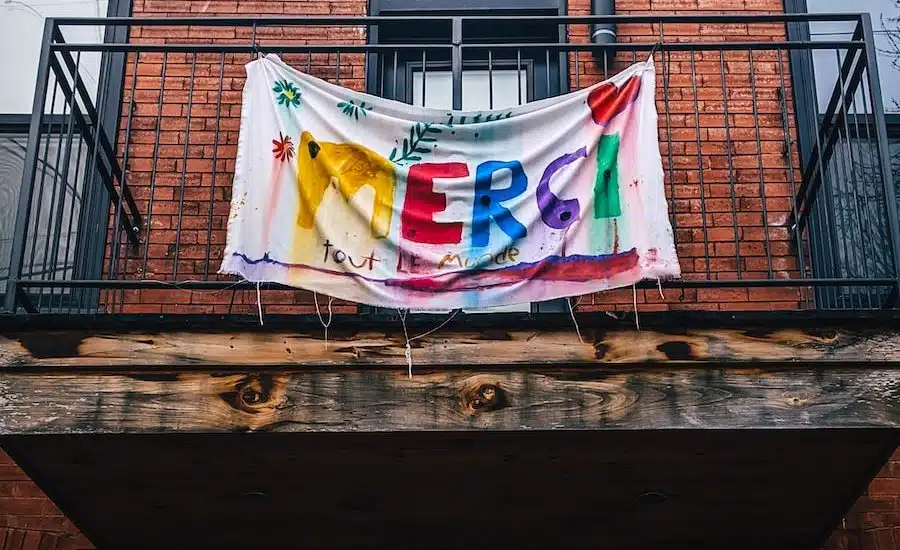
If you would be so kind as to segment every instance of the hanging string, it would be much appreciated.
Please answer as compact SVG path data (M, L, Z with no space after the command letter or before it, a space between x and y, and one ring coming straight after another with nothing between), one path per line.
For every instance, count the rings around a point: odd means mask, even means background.
M406 321L408 310L404 310L398 309L398 313L400 317L404 333L405 341L405 357L408 367L408 377L412 380L412 363L410 339L407 328Z
M585 342L583 338L576 318L574 312L574 308L570 297L566 299L570 314L572 320L578 337L581 343L584 344Z
M665 297L663 291L660 278L657 278L658 288L659 293L661 300L665 301Z
M639 332L641 330L640 327L639 316L638 312L637 305L636 284L633 284L633 303L635 318L636 328Z
M408 375L411 380L412 376L412 367L411 342L428 336L436 332L444 327L459 313L460 309L454 309L451 313L442 323L430 330L424 333L409 338L406 322L406 320L409 310L398 310L403 328L406 341L405 357L406 357L408 368Z
M260 326L264 326L263 316L263 312L261 302L260 282L256 282L256 287L257 301Z
M327 307L328 311L328 321L325 322L320 312L320 308L317 297L317 293L313 291L316 311L317 316L324 329L324 344L326 351L328 348L328 330L333 319L332 305L334 298L330 296Z

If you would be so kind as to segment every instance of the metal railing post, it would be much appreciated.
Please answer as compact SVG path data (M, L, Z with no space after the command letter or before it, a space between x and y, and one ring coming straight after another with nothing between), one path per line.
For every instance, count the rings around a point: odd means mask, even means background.
M451 38L452 44L451 62L452 78L452 109L457 110L462 110L462 79L463 63L461 46L463 38L462 17L454 17L452 20L452 34Z
M873 109L873 113L886 206L890 242L892 255L895 284L891 292L891 303L887 303L886 307L893 307L900 303L898 296L900 292L900 224L898 220L897 204L892 173L886 121L877 62L877 54L875 46L873 28L870 14L863 13L860 20L865 45L866 65L869 88Z
M36 178L44 109L46 101L50 70L51 43L56 24L52 17L45 20L34 96L28 134L28 139L13 235L9 274L6 292L4 309L15 313L21 290L19 286L26 248L26 239L32 204L34 183Z

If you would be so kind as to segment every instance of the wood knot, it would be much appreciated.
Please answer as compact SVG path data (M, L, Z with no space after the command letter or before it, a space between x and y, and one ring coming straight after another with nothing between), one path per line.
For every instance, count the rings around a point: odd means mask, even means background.
M505 394L498 381L495 379L486 380L485 377L477 376L467 381L463 386L461 393L461 398L463 409L472 414L497 410L505 406Z
M477 410L486 408L490 410L493 408L498 398L500 391L499 387L491 384L485 384L487 385L480 386L471 404L472 408Z
M274 398L275 381L271 375L252 375L240 379L235 384L232 391L221 393L220 397L232 407L246 412L257 413L270 406Z

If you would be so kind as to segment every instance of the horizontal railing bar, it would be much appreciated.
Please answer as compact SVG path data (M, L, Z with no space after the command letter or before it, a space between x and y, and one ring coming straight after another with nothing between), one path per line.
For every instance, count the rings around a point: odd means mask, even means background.
M655 49L659 51L740 50L756 49L763 50L788 49L786 50L853 49L865 47L864 41L760 41L738 42L674 42L652 43L634 43L622 42L605 44L587 43L464 43L460 46L465 49L487 49L496 50L511 49L515 50L519 49L584 50L649 51Z
M19 279L17 283L22 288L104 288L127 289L162 288L186 290L251 290L257 288L257 283L248 281L173 281L151 280L70 280L64 281ZM897 284L897 280L890 278L863 279L812 278L808 279L730 279L708 280L671 280L658 282L668 288L710 288L733 287L803 287L836 286L892 286ZM262 282L259 286L264 289L303 290L282 284ZM645 281L638 285L643 288L656 288L658 281Z
M90 25L167 26L191 25L202 26L268 26L287 25L312 26L356 24L363 25L400 22L452 21L454 16L424 16L309 16L219 17L110 17L63 17L54 19L57 25L71 26ZM511 21L555 23L559 24L614 23L765 23L833 21L860 21L861 13L796 13L792 14L727 14L625 15L497 16L460 16L464 22L479 21L507 22Z
M254 53L259 50L264 53L268 51L283 53L334 53L335 49L344 53L356 53L405 50L449 50L454 47L450 44L403 44L393 45L371 44L325 44L307 45L255 44L251 43L243 44L144 44L122 43L66 43L66 44L51 44L51 51L110 52L123 52L127 53L142 52L224 53Z
M51 45L51 51L112 52L173 52L196 53L253 53L257 51L277 51L281 53L331 53L338 49L345 53L355 53L406 50L419 51L424 50L451 50L454 46L450 44L327 44L306 45L286 44L145 44L120 43L68 43ZM518 50L537 49L567 51L611 50L616 51L650 51L655 48L660 51L774 50L778 49L793 50L852 49L864 47L864 43L855 41L819 42L813 41L779 42L731 42L667 43L660 45L652 43L618 43L608 44L578 43L506 43L494 44L484 43L462 44L463 49Z

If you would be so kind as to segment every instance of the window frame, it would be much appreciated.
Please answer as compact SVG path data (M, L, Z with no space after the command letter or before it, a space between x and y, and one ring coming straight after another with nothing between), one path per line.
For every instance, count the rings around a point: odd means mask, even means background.
M368 14L372 16L421 14L458 16L481 15L502 13L512 15L567 15L567 0L368 0ZM417 59L408 58L398 61L397 70L405 82L401 84L397 78L397 89L387 89L387 69L394 69L386 63L379 64L378 55L371 56L366 66L366 92L412 104L412 67L423 65L420 53ZM532 57L520 54L520 66L526 66L526 102L569 92L569 57L566 52L548 55L549 65L543 63L550 76L544 86L544 94L540 93L535 72L539 70L538 65ZM532 302L529 313L519 312L501 313L505 315L530 315L542 313L564 313L569 311L566 298L540 302ZM488 68L487 56L483 59L463 59L463 70ZM516 66L516 59L502 56L491 61L491 67ZM381 32L377 25L368 29L367 44L379 44ZM450 61L438 58L431 61L426 57L424 67L450 67ZM567 41L567 26L560 25L556 34L560 42ZM367 314L379 313L382 308L360 306L360 313ZM491 41L478 39L482 43Z

